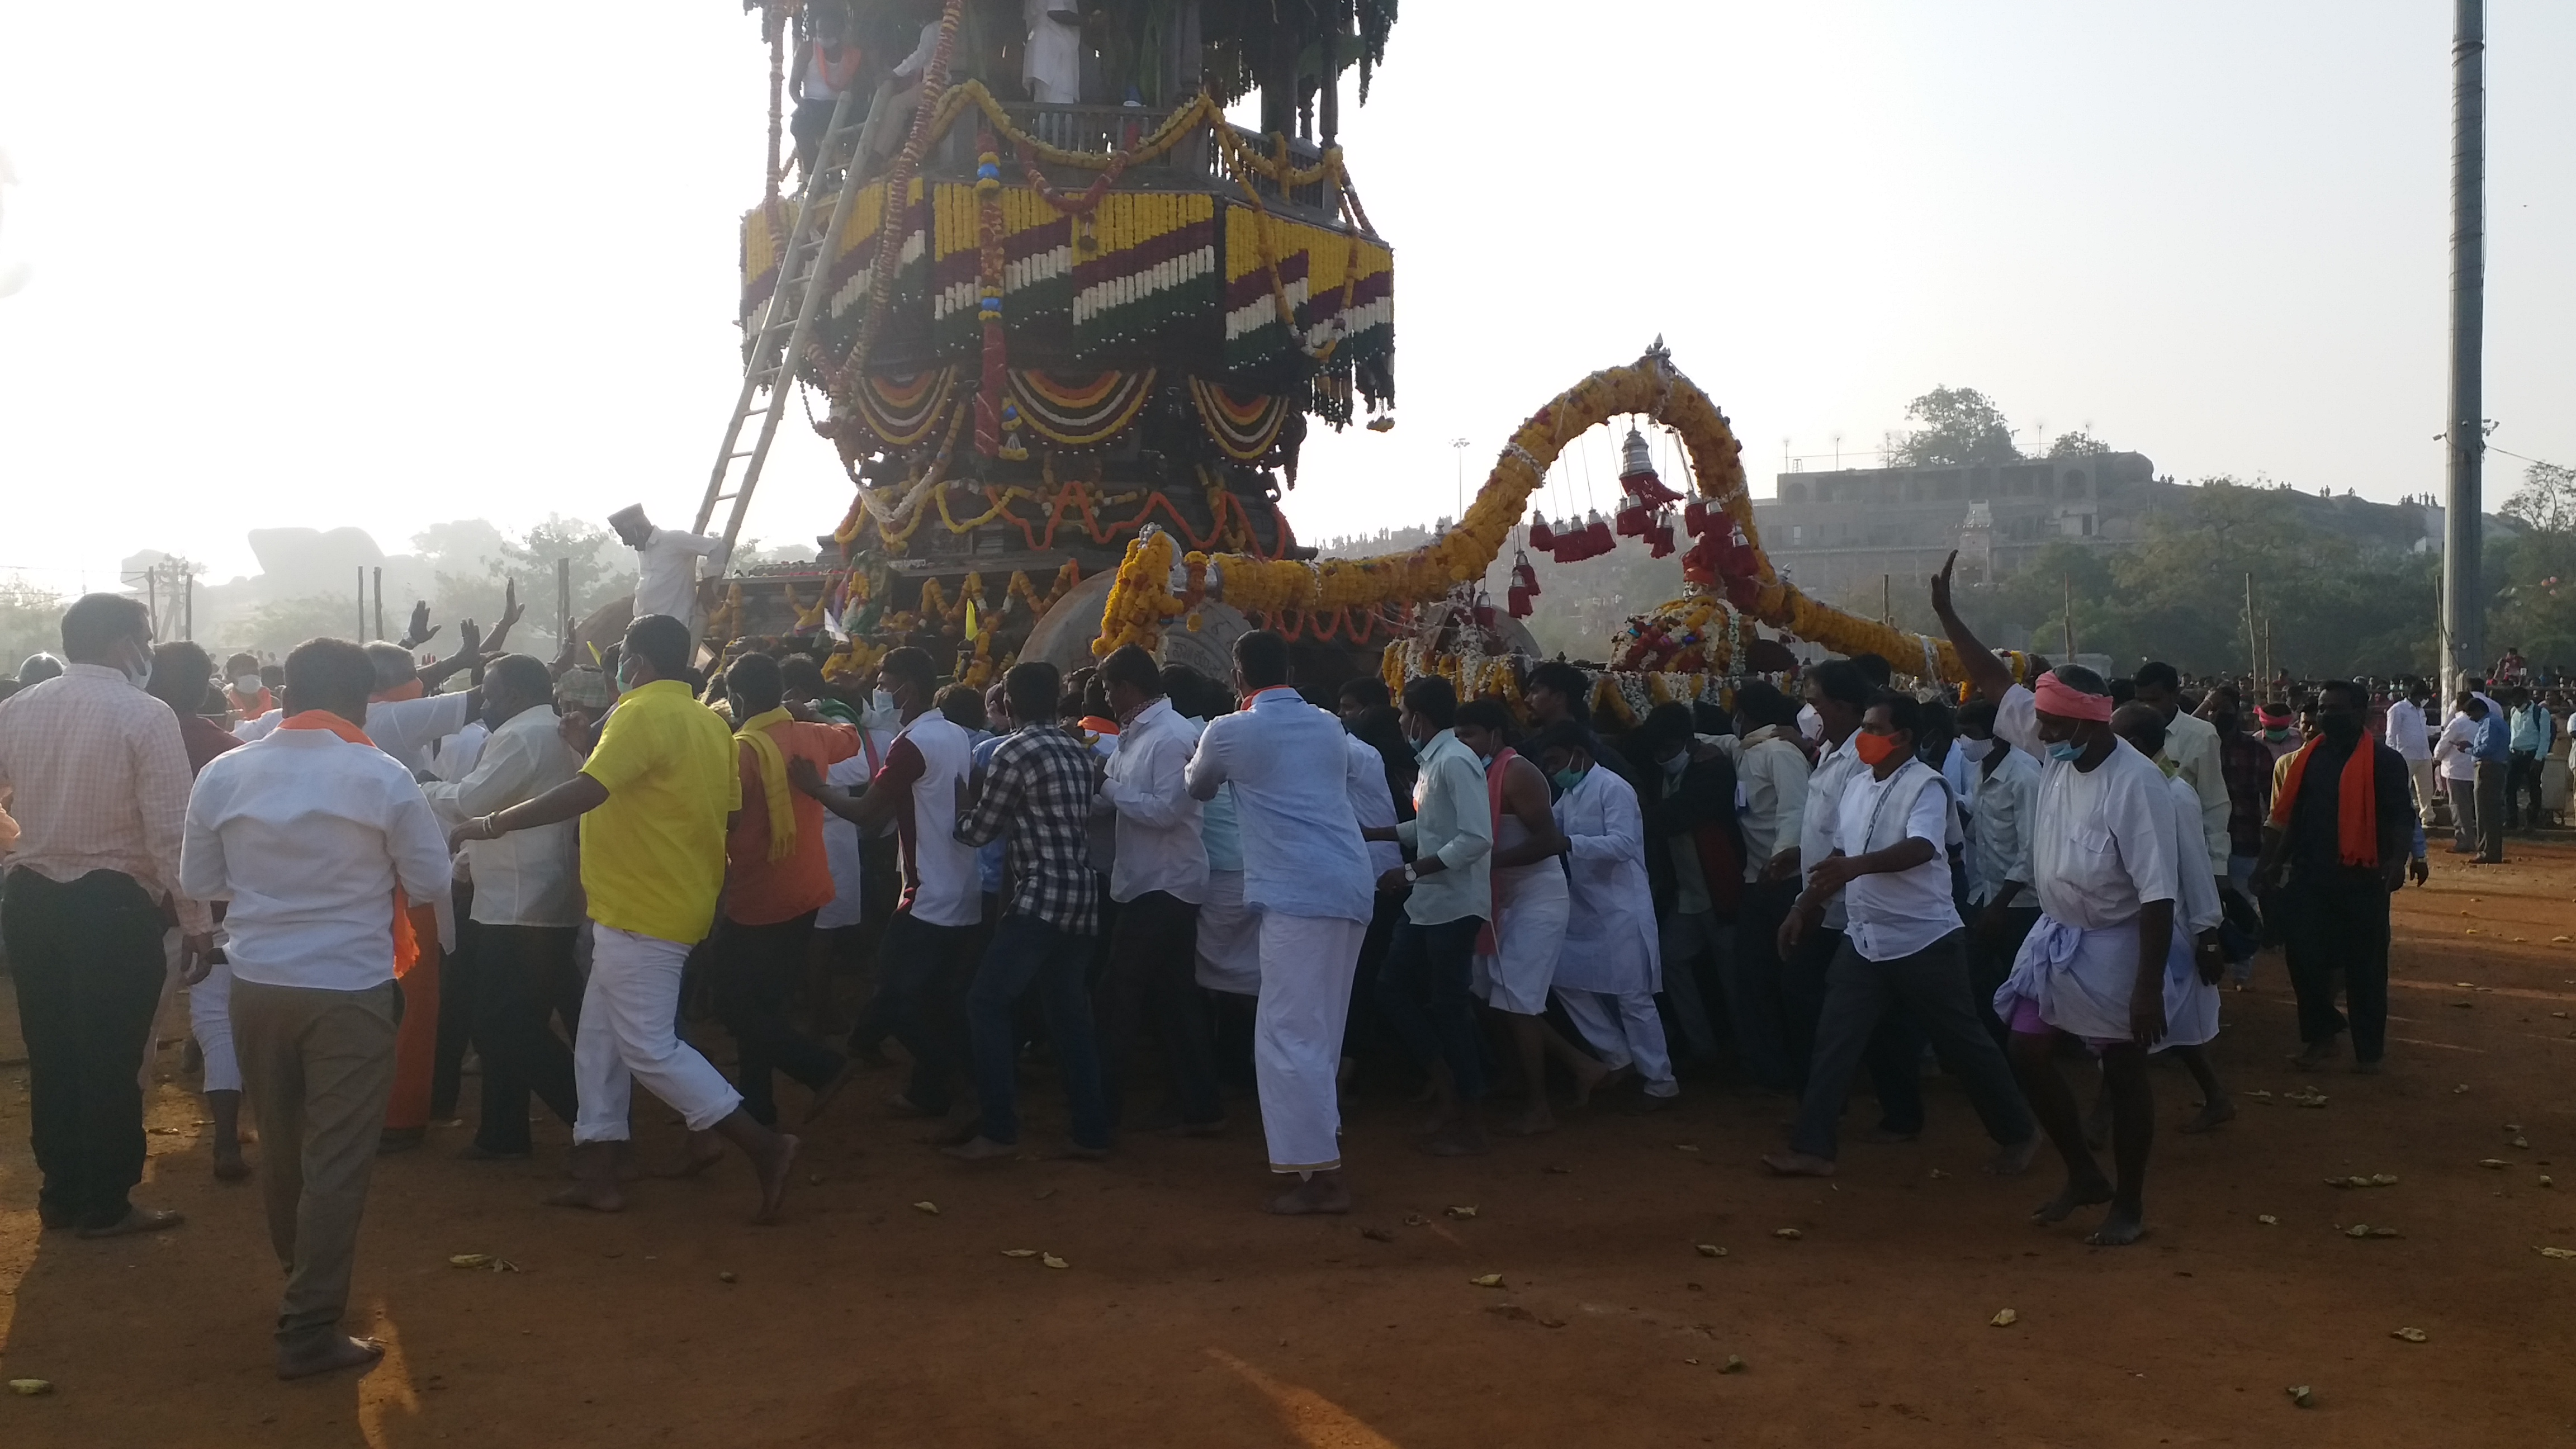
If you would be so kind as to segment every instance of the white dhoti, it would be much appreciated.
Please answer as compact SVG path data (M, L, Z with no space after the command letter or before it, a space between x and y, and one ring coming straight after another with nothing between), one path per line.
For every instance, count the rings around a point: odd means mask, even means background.
M1272 1171L1307 1173L1340 1168L1338 1088L1340 1053L1357 961L1367 930L1367 922L1265 913L1259 918L1260 978L1253 1048L1255 1077Z
M1650 992L1609 993L1580 989L1557 988L1556 996L1582 1037L1612 1070L1634 1067L1643 1082L1646 1096L1671 1097L1678 1093L1662 1023Z
M1471 989L1497 1010L1522 1015L1542 1015L1566 934L1570 902L1563 869L1552 859L1494 871L1498 911L1495 929L1497 955L1476 954L1471 965Z
M2026 1001L2044 1024L2099 1045L2130 1040L2129 1007L2137 976L2137 927L2134 920L2091 930L2070 926L2043 912L2020 949L2011 972L1993 998L1997 1014L2010 1025ZM2187 932L2178 923L2170 943L2163 979L2167 1032L2156 1048L2203 1045L2218 1033L2219 999L2215 988L2199 979Z
M730 1083L693 1047L678 1039L676 1025L679 990L690 946L594 923L593 962L584 990L574 1054L578 1108L573 1140L578 1144L628 1140L631 1087L635 1080L681 1115L692 1132L711 1129L740 1105L741 1099Z
M1258 996L1261 984L1261 919L1243 904L1244 873L1239 871L1210 871L1205 900L1200 906L1197 927L1195 980L1201 987L1246 996Z

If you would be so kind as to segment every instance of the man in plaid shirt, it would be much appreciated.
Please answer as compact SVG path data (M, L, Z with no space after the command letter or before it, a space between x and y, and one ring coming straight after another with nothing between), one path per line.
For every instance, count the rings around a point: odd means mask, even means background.
M1035 980L1070 1108L1073 1157L1097 1159L1108 1154L1109 1133L1085 975L1100 928L1097 881L1089 863L1088 829L1100 765L1082 739L1058 726L1060 678L1055 666L1033 661L1015 666L1005 677L1005 690L1018 731L999 745L981 776L979 793L954 830L958 842L978 847L1007 836L1006 869L1009 891L1003 913L970 988L967 1009L981 1118L981 1134L947 1151L967 1161L1014 1155L1019 1134L1012 1003Z

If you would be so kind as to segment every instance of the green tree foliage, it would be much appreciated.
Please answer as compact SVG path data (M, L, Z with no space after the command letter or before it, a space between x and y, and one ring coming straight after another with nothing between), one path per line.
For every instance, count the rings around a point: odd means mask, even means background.
M1988 396L1974 389L1940 386L1910 402L1905 417L1920 425L1897 439L1888 460L1891 467L1948 466L2013 462L2021 459L2001 410Z
M2576 665L2576 470L2548 463L2532 463L2525 471L2523 483L2500 510L2526 530L2512 539L2488 544L2484 555L2489 578L2499 585L2489 612L2487 636L2497 654L2507 645L2518 646L2536 665Z
M2052 459L2101 455L2112 451L2109 445L2084 430L2059 435L2050 445L2047 456Z
M2008 579L1966 596L1967 618L1985 637L2053 657L2062 656L2069 608L2078 652L2107 654L2122 672L2153 657L2192 673L2248 672L2267 623L2272 661L2304 677L2397 674L2431 666L2439 562L2433 556L2365 546L2299 516L2300 500L2290 492L2219 477L2186 491L2179 506L2151 517L2139 544L2118 551L2054 543ZM2251 640L2244 609L2249 575L2256 605Z

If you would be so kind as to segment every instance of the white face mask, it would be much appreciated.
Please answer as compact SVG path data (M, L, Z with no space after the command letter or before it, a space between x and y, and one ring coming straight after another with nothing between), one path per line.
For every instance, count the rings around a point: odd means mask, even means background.
M868 728L893 727L901 723L900 712L892 692L883 688L872 690L867 708L863 712L862 724Z
M262 681L259 675L253 673L235 677L232 682L236 691L244 695L255 695L262 686Z
M138 647L136 655L118 666L136 690L147 690L152 672L149 647Z

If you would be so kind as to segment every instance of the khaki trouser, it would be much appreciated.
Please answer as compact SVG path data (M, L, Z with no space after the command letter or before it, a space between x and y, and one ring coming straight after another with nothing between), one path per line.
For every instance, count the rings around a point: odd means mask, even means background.
M259 1155L272 1245L288 1277L275 1334L282 1349L296 1350L337 1332L349 1293L360 1223L394 1076L399 994L392 982L361 991L282 987L235 979L230 1011L245 1091L264 1149Z

